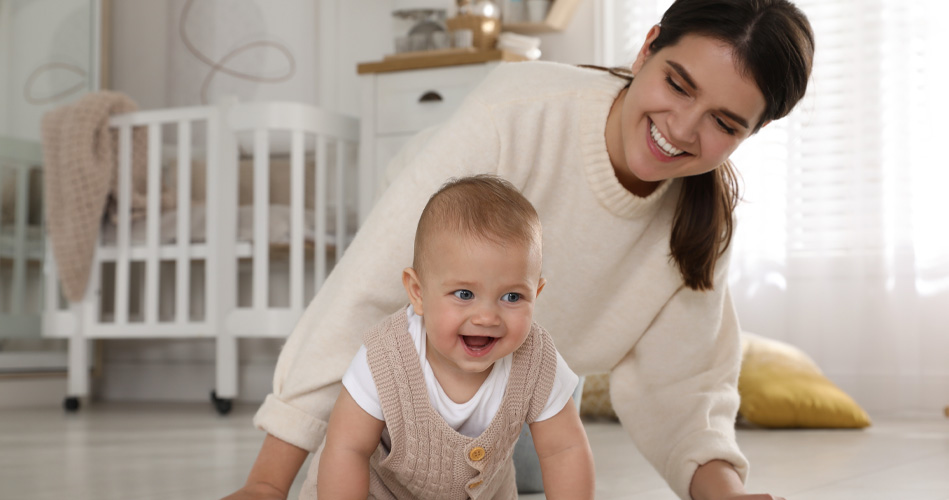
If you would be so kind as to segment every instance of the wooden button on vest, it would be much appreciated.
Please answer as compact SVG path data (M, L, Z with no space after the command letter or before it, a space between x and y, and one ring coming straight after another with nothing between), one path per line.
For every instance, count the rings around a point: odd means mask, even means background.
M474 483L473 483L468 486L470 488L468 489L473 489L479 486L484 482L482 481L478 481Z
M469 458L474 461L480 461L485 457L486 453L483 447L476 447L471 449L469 453Z

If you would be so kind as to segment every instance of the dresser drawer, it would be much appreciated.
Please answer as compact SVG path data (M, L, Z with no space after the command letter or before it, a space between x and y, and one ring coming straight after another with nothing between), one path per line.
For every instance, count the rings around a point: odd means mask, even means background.
M446 121L459 106L467 94L478 85L493 65L474 64L470 65L382 74L378 75L376 90L376 134L393 134L412 133L433 125Z

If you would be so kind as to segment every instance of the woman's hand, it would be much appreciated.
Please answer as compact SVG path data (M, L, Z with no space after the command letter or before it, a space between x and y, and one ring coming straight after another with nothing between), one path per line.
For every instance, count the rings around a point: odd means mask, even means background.
M750 494L746 493L740 477L731 464L722 460L714 460L700 466L693 475L690 487L690 495L695 500L786 500L782 497L778 497L768 494Z
M244 486L230 495L226 496L223 500L286 500L290 488L300 467L308 456L307 451L267 434L254 465Z

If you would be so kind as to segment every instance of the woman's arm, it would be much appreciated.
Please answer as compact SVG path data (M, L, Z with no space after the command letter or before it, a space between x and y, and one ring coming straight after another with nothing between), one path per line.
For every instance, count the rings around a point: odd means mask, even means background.
M367 413L358 405L344 387L330 417L326 443L320 458L318 477L317 481L318 497L325 500L350 499L364 500L369 495L369 459L380 443L384 422L373 417Z
M267 433L263 444L246 482L242 488L231 495L227 496L224 500L286 500L290 488L299 469L308 456L307 450L297 447Z
M559 413L549 419L530 424L530 429L541 467L546 498L550 500L563 499L574 500L593 499L595 489L593 455L577 410L571 398Z
M717 263L715 277L715 289L703 293L682 287L669 298L635 346L612 370L610 381L611 401L623 425L643 454L682 499L689 499L693 476L699 466L717 460L728 462L742 481L747 471L747 461L737 446L734 425L739 402L737 383L741 360L739 325L727 286L727 253Z

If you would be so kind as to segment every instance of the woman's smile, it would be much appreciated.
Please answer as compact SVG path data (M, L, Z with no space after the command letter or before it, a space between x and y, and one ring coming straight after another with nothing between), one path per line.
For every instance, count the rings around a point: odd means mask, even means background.
M670 162L678 158L687 154L685 151L676 147L662 135L655 123L649 120L649 133L647 139L647 143L654 155L659 161Z

